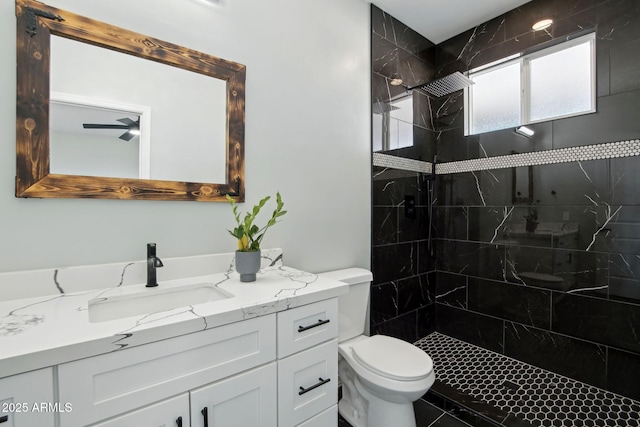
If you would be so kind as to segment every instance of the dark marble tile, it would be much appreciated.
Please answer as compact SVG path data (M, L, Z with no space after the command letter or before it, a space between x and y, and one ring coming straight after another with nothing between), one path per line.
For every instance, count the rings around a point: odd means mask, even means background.
M611 93L617 93L640 89L640 77L637 72L640 67L640 40L632 40L632 41L612 47L610 51L610 89Z
M425 337L436 330L435 307L435 303L419 308L416 313L417 319L417 327L416 325L417 337L420 338Z
M419 160L428 162L432 162L433 158L436 153L437 137L436 133L432 130L415 125L414 124L413 129L414 146L409 150L405 150L407 155L406 158L410 158L415 160Z
M392 170L387 173L375 175L372 185L372 201L374 206L399 206L404 203L404 198L406 194L415 195L420 199L423 185L421 176L418 173Z
M398 314L400 315L417 309L435 302L435 284L429 278L430 274L424 274L417 276L397 281L398 295Z
M398 313L398 294L397 285L394 281L371 286L370 305L370 323L375 324L380 323L391 319L397 317Z
M614 205L624 204L625 205L640 205L640 191L638 191L638 169L640 165L640 157L625 157L619 158L611 159L611 166L613 201ZM614 207L611 208L615 211ZM640 112L640 104L639 109Z
M606 383L605 374L605 347L599 345L557 334L552 332L536 329L513 323L507 322L505 326L505 333L504 354L508 356L544 369L600 387L604 387Z
M575 291L583 289L607 288L607 278L606 274L608 267L606 254L558 249L552 249L523 246L508 246L506 252L506 280L531 286L561 291Z
M561 1L553 0L538 0L525 4L511 11L506 14L506 38L513 38L531 31L531 25L541 19L550 18L556 21L582 13L587 13L592 8L606 1L600 0L565 0Z
M396 243L398 242L398 218L398 207L372 207L372 245L382 245Z
M459 240L468 240L468 208L463 206L439 206L434 209L436 229L434 230L439 238Z
M505 248L499 245L485 244L471 242L451 241L445 240L438 240L437 245L437 270L480 277L490 279L502 280L504 276Z
M621 297L624 300L629 300L635 303L639 301L638 295L640 291L638 284L640 281L640 257L636 254L609 253L610 290L609 295L612 299L615 296Z
M435 118L436 128L438 131L453 130L458 130L460 135L463 135L464 131L464 91L456 91L456 92L438 99L434 101L434 109L436 113Z
M640 326L640 305L570 294L553 294L553 307L552 330L570 336L586 339L590 341L615 347L621 349L640 353L640 341L637 335L637 330Z
M640 400L640 381L637 380L640 378L640 355L636 353L623 352L613 349L609 349L607 363L607 389L611 391L636 400Z
M379 324L372 325L370 333L372 335L381 334L398 338L413 344L418 339L416 326L417 324L417 311L411 312Z
M467 276L463 275L453 274L438 271L436 274L436 283L435 300L439 303L463 309L467 309Z
M429 426L444 414L444 410L424 400L419 399L413 403L416 420L416 424L421 427L424 426Z
M469 278L468 285L468 309L477 312L512 321L549 330L551 317L550 311L551 291L536 289L520 285L516 285L508 283Z
M611 76L610 71L611 64L610 63L610 49L598 44L596 46L596 79L597 89L596 94L598 98L610 95L611 91L610 80Z
M640 303L640 280L617 277L610 277L609 280L608 299L630 302L635 303Z
M449 414L444 414L435 422L430 427L471 427L470 425L453 416Z
M435 270L436 262L436 241L434 236L430 239L426 239L418 242L418 273L420 274L429 273ZM435 236L435 233L432 234Z
M583 145L595 144L633 139L637 138L640 133L640 122L636 119L640 113L640 90L636 90L598 98L597 103L597 112L594 113L553 121L554 148L562 148Z
M596 242L593 249L599 251L603 251L615 253L635 254L640 253L640 206L617 205L611 207L607 206L603 206L597 214L596 220L597 226L590 237L593 239L593 234L596 234Z
M486 156L495 156L506 155L514 153L523 153L546 150L552 149L552 139L553 137L552 126L550 122L541 123L526 125L535 132L531 138L527 138L521 135L516 133L514 128L504 129L477 135L481 152Z
M479 346L499 353L503 353L503 321L498 319L437 303L436 306L436 330L442 333Z
M423 240L428 238L430 209L425 206L415 206L416 217L407 216L404 208L406 203L398 209L398 238L400 242ZM411 195L409 196L413 196L415 202L415 196Z
M376 6L372 4L371 9L371 24L372 32L384 38L401 47L405 50L435 65L435 57L434 44L392 16Z
M416 274L417 264L417 246L414 242L395 245L372 247L372 268L374 284L384 283L390 281L413 276Z
M375 34L372 34L372 71L390 79L399 78L403 80L403 85L410 87L414 87L430 81L435 78L435 67L390 41Z
M538 165L533 167L534 192L536 204L540 206L594 206L610 203L611 198L608 186L608 160L590 160L592 161L572 162L557 164ZM605 139L599 142L609 141Z
M507 413L498 408L446 384L437 380L427 394L423 398L451 414L467 422L475 427L484 427L501 426L501 422L507 415Z

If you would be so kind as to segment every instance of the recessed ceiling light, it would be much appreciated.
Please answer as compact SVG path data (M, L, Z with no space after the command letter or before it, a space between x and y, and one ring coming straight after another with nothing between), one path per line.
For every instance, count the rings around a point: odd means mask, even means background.
M532 28L534 31L538 31L543 30L548 28L552 25L553 21L552 19L543 19L533 24Z
M390 84L394 86L397 86L402 84L403 82L403 80L399 78L393 78L395 79L391 79Z

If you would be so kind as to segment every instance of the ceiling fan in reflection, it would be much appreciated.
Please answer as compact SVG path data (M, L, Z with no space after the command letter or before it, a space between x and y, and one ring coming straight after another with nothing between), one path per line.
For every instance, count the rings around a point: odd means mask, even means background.
M116 120L123 124L105 124L83 123L83 128L88 129L121 129L127 131L118 137L121 139L127 141L131 140L135 136L140 135L140 117L135 121L129 118L124 118Z

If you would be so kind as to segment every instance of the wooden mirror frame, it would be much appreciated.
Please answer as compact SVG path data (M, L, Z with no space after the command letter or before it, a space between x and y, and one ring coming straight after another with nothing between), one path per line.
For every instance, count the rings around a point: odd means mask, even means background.
M225 201L228 194L240 202L244 201L244 155L245 87L246 67L242 65L124 29L30 0L16 0L17 36L16 185L16 197L33 198L102 198L107 199ZM50 39L52 35L58 36L158 62L226 81L227 104L226 113L226 183L204 183L54 174L50 174L49 143L50 61Z

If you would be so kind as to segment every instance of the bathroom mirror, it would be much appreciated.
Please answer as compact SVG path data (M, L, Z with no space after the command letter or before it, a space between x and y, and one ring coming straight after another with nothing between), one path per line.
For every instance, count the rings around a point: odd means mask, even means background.
M244 201L244 99L246 66L80 16L33 0L16 0L17 36L16 197L59 198L91 198L165 200L227 201L225 195L230 195L238 201ZM140 96L135 102L139 107L124 109L123 117L105 116L104 124L119 124L118 119L135 124L134 135L129 134L129 128L117 133L109 144L131 143L141 147L127 150L137 157L127 162L142 165L138 173L125 174L73 172L68 169L51 169L51 134L59 125L51 122L51 99L57 102L61 92L65 101L90 108L102 108L110 104L128 105L132 101L110 99L117 91L103 89L99 95L89 95L79 85L53 86L54 76L65 75L66 71L52 70L54 64L72 64L55 56L60 51L56 46L73 43L96 57L124 56L155 69L147 75L172 75L171 81L184 77L193 83L178 85L200 88L199 100L192 95L187 96L177 112L165 113ZM167 131L152 132L155 120L165 122L168 113L178 121L190 119L190 111L198 113L199 134L179 132L171 140L171 148L160 142ZM166 94L165 104L178 103L179 90L160 82L155 89ZM184 177L170 173L179 166L185 169L210 169ZM126 82L129 78L124 70L113 80ZM205 105L216 104L210 111L218 111L217 120ZM87 59L80 55L76 65ZM65 152L80 153L67 147ZM73 171L94 169L78 167ZM79 78L65 78L68 83ZM126 151L117 149L114 155Z

